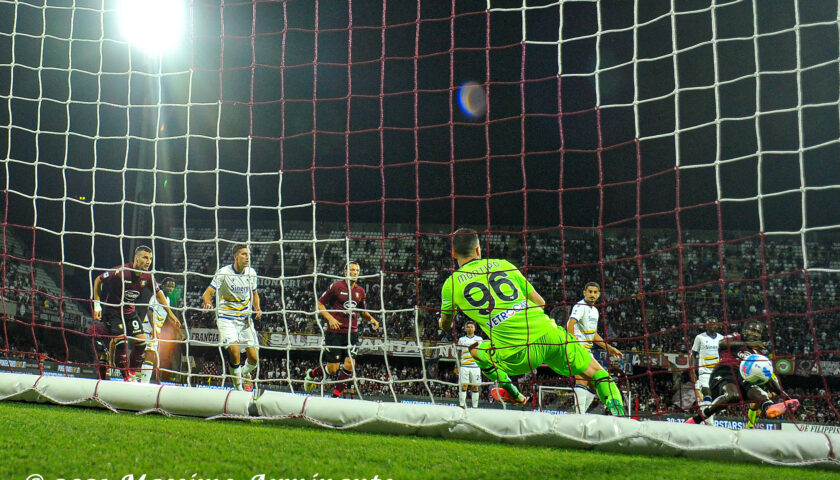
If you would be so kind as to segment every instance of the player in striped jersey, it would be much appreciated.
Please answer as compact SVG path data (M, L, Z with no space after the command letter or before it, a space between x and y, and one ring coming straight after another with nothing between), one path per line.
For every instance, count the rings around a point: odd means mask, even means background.
M597 331L600 314L595 304L599 299L601 294L599 284L595 282L589 282L584 287L583 292L584 298L574 306L566 325L566 330L576 337L581 346L591 353L592 346L598 346L605 349L611 356L623 358L623 353L616 348L606 343ZM575 398L579 413L586 413L596 396L588 380L576 374Z
M478 408L479 392L481 381L481 374L480 369L473 358L470 352L470 348L476 348L483 340L482 336L475 335L476 325L474 321L468 320L465 326L465 335L458 340L459 353L456 373L459 375L459 403L462 408L466 408L466 396L468 388L471 388L471 400L473 408Z
M221 344L228 350L230 363L229 371L234 380L234 385L237 390L243 390L243 377L248 377L258 366L258 351L259 345L256 332L251 319L251 312L258 320L261 316L260 299L257 289L257 272L250 266L250 251L245 244L236 244L233 249L233 263L218 270L213 280L202 296L204 309L216 309ZM240 347L244 347L247 355L247 361L243 367ZM212 298L215 292L218 307L214 307Z
M707 317L706 331L701 333L696 336L691 350L692 353L689 358L692 367L690 370L692 376L694 376L694 366L698 364L695 386L695 390L697 394L699 408L702 409L711 404L712 400L712 395L710 387L710 379L711 373L719 361L719 343L724 338L722 334L718 333L718 323L715 317ZM712 424L712 417L706 419L708 424ZM697 360L694 359L696 354Z
M147 340L145 350L145 359L141 369L141 383L150 383L152 375L159 369L159 361L158 352L159 340L165 322L168 321L168 314L164 307L170 305L170 297L175 288L175 281L170 276L163 279L160 285L165 297L166 303L162 305L155 295L149 299L149 305L145 321L143 327ZM180 333L180 327L175 327L178 332Z

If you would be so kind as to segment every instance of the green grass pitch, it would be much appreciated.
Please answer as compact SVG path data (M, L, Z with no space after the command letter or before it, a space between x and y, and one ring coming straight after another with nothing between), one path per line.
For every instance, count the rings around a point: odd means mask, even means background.
M242 421L209 421L200 419L154 415L116 414L103 410L7 402L0 402L0 437L2 441L0 480L38 480L37 473L45 480L94 479L154 479L231 479L235 480L290 479L324 480L329 479L504 479L527 480L562 478L592 480L606 478L618 480L655 478L672 479L818 479L837 475L825 470L692 460L683 458L655 457L540 447L401 436L379 435L314 428L301 428Z

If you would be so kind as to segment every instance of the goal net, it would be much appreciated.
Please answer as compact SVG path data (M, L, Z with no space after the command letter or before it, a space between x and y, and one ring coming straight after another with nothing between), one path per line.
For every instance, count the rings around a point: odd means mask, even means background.
M221 344L214 312L203 310L201 297L217 270L233 262L232 245L247 243L258 279L262 316L254 319L260 362L252 382L261 390L303 393L305 373L327 361L323 340L327 323L316 302L332 283L343 280L348 262L358 262L367 304L350 307L373 315L379 328L362 319L358 345L341 355L356 359L349 376L325 374L312 393L389 401L459 404L456 339L464 334L462 317L451 331L439 330L440 288L453 269L450 232L463 225L479 230L483 256L504 258L521 267L560 326L590 280L601 284L599 334L625 356L620 360L592 350L633 399L632 412L642 419L683 419L697 407L690 353L694 339L714 316L724 333L739 332L748 319L764 323L781 385L804 403L794 420L803 424L838 423L840 326L838 311L840 155L838 2L670 1L604 3L587 1L386 2L183 1L183 34L149 52L122 31L121 2L105 0L0 0L0 151L3 159L0 363L4 371L120 380L118 371L104 366L111 336L96 329L90 300L97 275L133 261L136 246L151 246L155 279L172 278L171 307L183 324L183 341L172 329L162 332L154 381L231 389L230 358ZM515 380L527 395L563 392L574 383L543 367ZM480 388L480 407L494 406L486 377ZM136 302L142 319L152 292L146 288ZM743 418L746 406L740 403L720 416Z

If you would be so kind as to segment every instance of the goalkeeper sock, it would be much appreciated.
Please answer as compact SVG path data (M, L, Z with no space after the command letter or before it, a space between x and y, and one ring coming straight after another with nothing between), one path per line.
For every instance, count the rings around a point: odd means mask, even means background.
M466 408L466 398L467 392L463 390L459 390L459 404L462 408Z
M520 392L512 383L509 376L503 371L495 367L491 367L491 369L486 370L482 367L481 369L485 376L497 382L499 386L505 390L511 398L515 400L520 398Z
M143 362L141 369L141 383L150 383L151 378L154 371L154 365L148 360Z
M472 391L471 393L472 407L474 408L478 408L479 396L479 392L477 391Z
M479 367L484 375L488 378L498 383L499 387L504 389L512 399L520 399L520 393L510 380L510 377L503 371L499 369L491 362L488 354L485 350L478 349L478 358L475 358L475 362Z
M621 416L625 416L624 406L620 392L608 373L604 370L598 370L593 376L593 381L600 400L602 401L607 409L612 415Z

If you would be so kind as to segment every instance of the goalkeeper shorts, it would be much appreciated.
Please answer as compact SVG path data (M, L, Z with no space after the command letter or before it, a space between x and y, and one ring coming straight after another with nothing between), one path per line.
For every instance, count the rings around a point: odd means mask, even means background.
M501 345L492 345L490 340L483 341L479 348L478 353L480 360L492 363L509 375L520 375L528 373L542 365L546 365L559 374L565 376L570 376L583 373L592 361L592 357L588 350L581 346L577 339L560 326L550 331L534 342L526 345L505 346Z

